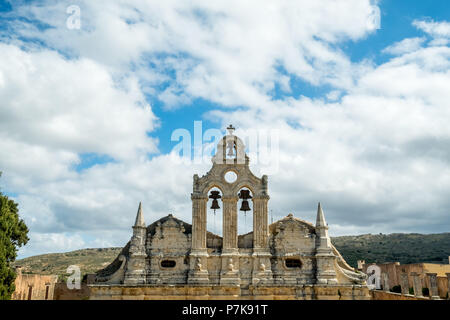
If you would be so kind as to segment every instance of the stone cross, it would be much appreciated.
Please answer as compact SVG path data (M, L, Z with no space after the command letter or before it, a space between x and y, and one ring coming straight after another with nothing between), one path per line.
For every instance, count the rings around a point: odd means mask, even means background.
M403 295L405 295L409 294L409 285L408 274L406 273L401 273L401 290Z
M227 129L229 133L229 135L232 135L235 130L235 128L230 124L227 128Z
M438 291L437 280L437 273L426 273L427 277L428 276L430 284L430 295L431 299L436 300L440 299Z
M422 285L421 280L416 272L411 272L410 275L412 276L413 280L414 295L417 297L423 297L422 292Z
M234 152L235 142L232 138L231 136L230 139L227 139L226 146L226 147L228 150L227 156L231 156L230 157L234 156ZM230 123L229 127L227 127L228 133L229 131L229 136L233 135L235 129Z

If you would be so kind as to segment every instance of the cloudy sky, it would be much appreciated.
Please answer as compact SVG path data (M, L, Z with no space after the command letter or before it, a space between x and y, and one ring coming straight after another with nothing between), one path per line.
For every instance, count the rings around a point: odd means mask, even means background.
M147 224L169 213L191 223L191 204L192 174L206 174L211 162L182 162L176 147L180 141L171 139L176 129L188 130L194 136L195 122L205 133L209 128L224 131L229 122L237 128L236 135L248 130L268 135L276 132L277 150L269 155L277 166L262 166L264 158L250 163L256 175L269 173L269 183L271 219L276 220L289 214L314 222L318 200L322 204L332 235L409 232L437 233L450 231L450 8L447 0L422 0L220 1L154 1L150 0L22 1L0 1L0 151L0 190L19 203L21 216L29 227L31 242L20 250L20 257L49 252L60 252L89 247L122 246L128 241L138 205L141 200ZM213 231L220 229L220 212L214 220L212 213L208 226ZM251 217L240 218L240 232L251 229ZM200 132L200 140L207 146L212 140Z

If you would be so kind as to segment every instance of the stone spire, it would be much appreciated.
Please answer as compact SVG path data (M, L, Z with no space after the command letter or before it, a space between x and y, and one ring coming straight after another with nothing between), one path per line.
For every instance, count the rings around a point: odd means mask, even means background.
M331 244L330 239L328 233L328 226L326 222L322 208L320 203L319 201L318 206L316 222L316 232L319 241L318 246L319 251L325 250L330 251L331 249Z
M134 227L146 227L145 222L143 217L142 208L141 202L140 201L139 205L135 222Z
M320 202L319 201L318 206L316 222L316 256L315 254L317 267L316 276L316 284L337 284L336 272L334 268L335 261L335 257L333 253L331 242L328 233L328 228Z
M316 227L321 227L325 228L329 229L328 228L324 215L323 210L322 210L320 202L319 201L318 206L316 222Z
M130 241L129 256L124 276L124 284L130 285L145 284L146 282L146 265L145 261L146 257L146 227L143 216L142 209L142 205L140 201L139 205L136 218L135 223L133 227L133 235Z

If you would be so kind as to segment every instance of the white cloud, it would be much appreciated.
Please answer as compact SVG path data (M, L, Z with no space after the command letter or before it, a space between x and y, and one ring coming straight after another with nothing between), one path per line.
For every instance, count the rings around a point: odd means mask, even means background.
M67 60L53 51L26 52L14 46L0 43L0 71L3 79L0 89L0 98L2 105L0 112L0 135L7 140L14 140L33 145L40 145L55 150L69 150L76 153L95 152L108 154L115 158L124 159L143 153L157 151L155 144L145 133L154 129L155 118L138 87L137 80L130 78L123 81L123 87L118 88L108 72L94 61L87 59Z
M330 232L335 235L348 231L353 233L362 232L446 232L450 225L448 215L449 201L442 191L450 188L449 152L450 130L447 121L450 117L448 84L450 80L450 47L421 47L411 53L404 53L382 65L369 70L359 78L357 84L337 102L331 103L322 100L305 98L274 101L270 105L259 108L257 118L252 111L239 111L229 115L216 114L241 127L276 128L280 130L280 140L279 171L269 178L271 196L270 205L280 217L291 211L309 221L314 221L316 203L321 200L330 224ZM336 223L337 229L332 231Z
M53 27L43 31L22 23L15 25L15 30L23 36L40 39L49 46L73 55L87 57L106 65L115 71L128 70L130 64L142 69L155 71L159 67L151 67L148 62L158 57L166 67L146 85L151 87L167 80L167 67L173 70L174 76L170 82L171 86L160 98L170 107L188 101L190 97L200 97L226 105L243 105L250 106L265 103L276 82L286 87L286 77L278 68L282 68L287 72L315 85L327 83L346 88L352 85L354 78L361 71L358 66L352 66L350 60L335 47L340 41L361 39L379 27L379 8L368 0L327 0L319 3L308 1L278 1L276 5L269 2L253 1L225 1L209 3L204 1L181 3L177 1L116 1L80 1L82 26L80 30L70 30L65 27L67 3L19 6L17 10L18 15L33 17Z
M414 26L435 38L450 38L450 23L445 21L441 22L436 22L432 20L431 21L417 20L416 20L412 22Z
M31 256L37 253L54 253L65 252L79 249L84 248L86 244L82 237L78 234L50 233L40 233L30 232L29 236L30 240L27 245L20 249L19 254L19 258Z
M100 245L123 245L129 238L138 202L143 201L145 219L148 224L170 212L190 223L192 173L205 174L211 163L195 166L184 165L169 155L156 154L149 160L147 153L157 152L156 142L146 134L157 126L156 119L143 93L157 96L171 108L199 97L222 106L248 106L237 111L212 110L204 115L217 118L223 127L231 122L239 128L258 129L277 128L280 132L279 171L269 177L270 207L276 220L291 212L308 221L314 221L317 202L321 200L332 234L367 232L446 231L450 225L446 211L450 204L444 190L448 190L450 181L448 144L450 140L449 117L450 49L440 39L445 36L445 23L438 28L428 22L415 22L416 26L436 38L428 44L421 38L406 39L384 49L395 56L382 66L373 66L370 62L354 65L339 47L342 41L363 39L378 27L379 9L370 1L351 1L308 2L195 2L191 3L146 1L81 1L82 29L77 31L65 29L65 3L21 6L16 13L31 16L55 28L39 30L23 22L14 25L15 33L43 41L46 47L5 38L0 45L0 148L6 152L0 159L0 166L8 191L17 192L21 213L32 230L33 242L25 254ZM331 92L324 98L291 97L273 100L270 94L277 84L285 93L291 93L291 79L300 79L315 85L328 84ZM84 153L105 154L117 160L76 172L73 168ZM257 174L265 173L251 163Z
M16 46L0 43L0 146L2 153L0 168L3 173L2 180L7 186L7 190L17 193L22 214L35 236L38 232L51 233L74 230L73 224L84 225L79 219L95 207L95 201L114 202L108 198L117 196L103 190L81 189L80 181L85 172L77 173L73 167L81 162L83 153L106 155L118 163L133 163L157 151L156 141L147 135L155 128L156 119L138 86L136 78L122 78L118 84L106 69L94 61L84 58L69 60L51 50L25 51ZM83 198L77 198L74 193L62 195L62 189L68 192L67 185L82 193ZM97 205L96 209L102 209L103 205ZM93 195L102 198L92 199Z
M425 38L421 38L418 37L414 38L408 38L389 46L382 51L393 55L399 55L416 51L420 49L422 44L425 40Z

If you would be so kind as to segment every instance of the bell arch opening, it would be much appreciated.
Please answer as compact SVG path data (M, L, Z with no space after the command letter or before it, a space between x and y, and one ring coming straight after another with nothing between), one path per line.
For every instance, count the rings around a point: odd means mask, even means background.
M242 187L237 194L239 200L237 204L238 220L238 248L253 248L253 233L252 235L253 227L253 200L254 195L250 188Z
M222 228L223 206L223 193L220 188L216 187L212 187L207 193L208 198L207 205L207 231L217 236L222 237ZM210 247L218 247L217 241L211 241L210 238L212 237L208 237L207 246Z

